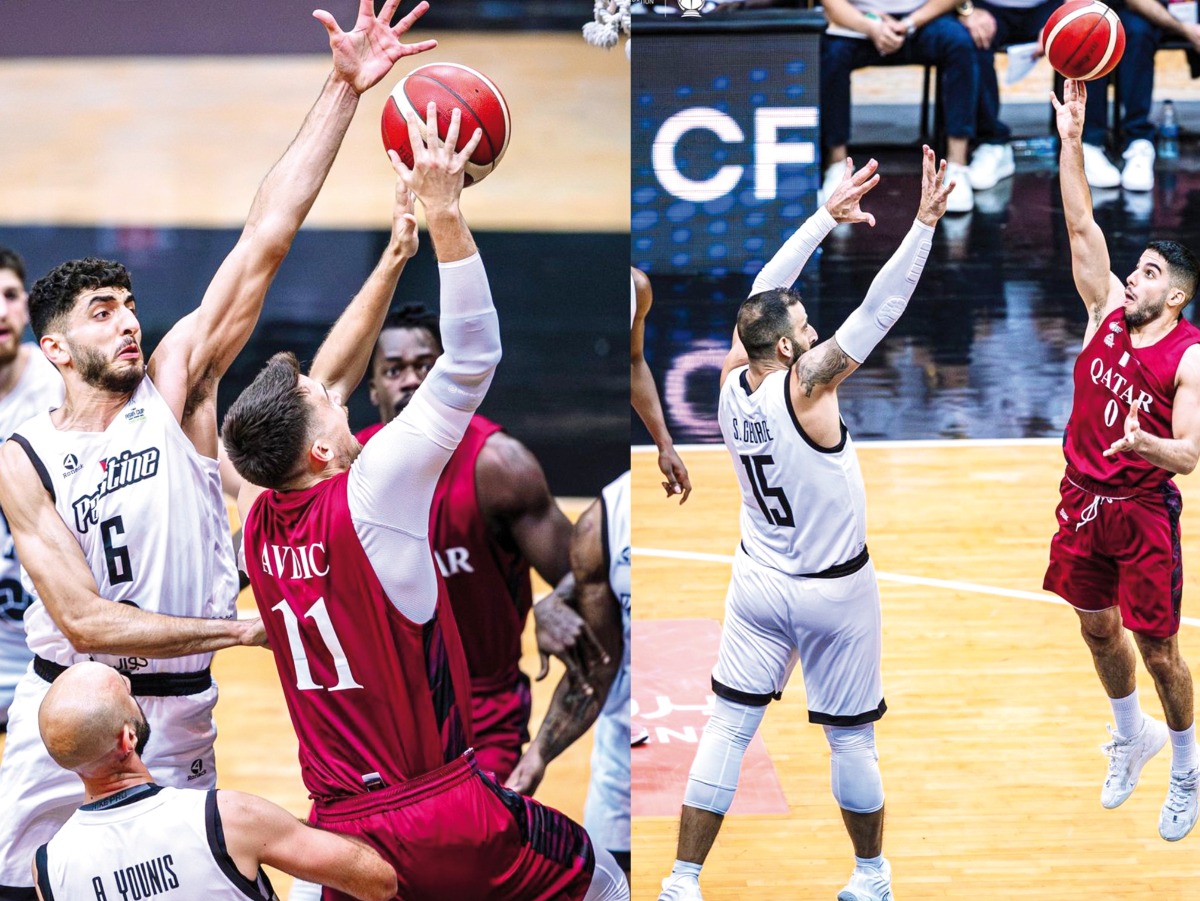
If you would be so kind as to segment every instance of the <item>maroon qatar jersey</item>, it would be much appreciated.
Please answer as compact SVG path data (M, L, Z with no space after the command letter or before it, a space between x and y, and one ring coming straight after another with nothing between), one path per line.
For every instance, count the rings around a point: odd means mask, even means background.
M358 794L373 787L395 786L436 769L461 756L473 740L469 712L469 679L458 633L439 577L436 614L430 622L418 625L399 612L390 601L355 533L347 498L348 471L302 491L261 493L246 517L244 537L249 576L278 669L299 746L302 779L314 799Z
M1171 438L1175 379L1181 358L1190 345L1200 343L1200 329L1183 319L1166 336L1153 345L1136 348L1131 343L1122 307L1109 314L1077 359L1074 369L1074 398L1072 412L1065 432L1064 453L1068 464L1085 477L1105 486L1143 491L1155 489L1169 480L1174 474L1152 464L1134 452L1104 457L1103 452L1124 435L1124 421L1134 400L1140 403L1138 417L1141 430L1158 437Z
M521 654L521 637L532 602L529 563L516 546L502 543L491 533L479 506L475 477L476 463L487 439L503 427L477 414L472 419L462 440L450 458L437 483L431 510L430 541L441 576L445 579L456 621L462 624L462 640L473 685L476 691L494 691L511 687L519 677L518 664ZM356 437L363 444L383 427L375 424L359 432Z

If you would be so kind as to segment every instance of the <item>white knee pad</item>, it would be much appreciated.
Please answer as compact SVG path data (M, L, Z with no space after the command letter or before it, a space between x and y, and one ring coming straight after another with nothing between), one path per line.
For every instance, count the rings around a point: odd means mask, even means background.
M714 713L705 727L690 772L684 799L685 805L721 815L725 814L731 805L738 781L743 756L765 714L766 706L749 706L729 701L718 696L715 700Z
M825 726L824 730L831 749L831 782L832 792L840 807L852 813L873 813L882 808L884 803L884 794L874 741L874 726L872 722L864 725L848 728Z
M595 864L591 883L584 897L584 901L630 901L630 888L619 865L611 853L604 849L593 845Z

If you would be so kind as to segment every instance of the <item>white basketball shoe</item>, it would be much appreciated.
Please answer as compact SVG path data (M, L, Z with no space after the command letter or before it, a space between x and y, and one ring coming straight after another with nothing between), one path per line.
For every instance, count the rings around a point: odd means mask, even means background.
M880 869L858 867L854 870L847 885L837 894L837 901L894 901L891 885L891 873L890 864L885 858Z
M691 875L683 874L677 875L673 874L663 879L662 885L663 889L658 897L658 901L703 901L697 878Z
M1104 808L1111 809L1120 806L1132 793L1137 784L1144 765L1164 747L1168 739L1168 726L1144 714L1143 727L1137 735L1127 738L1116 732L1110 724L1107 728L1112 740L1101 747L1109 758L1107 774L1102 790L1101 801Z
M1167 797L1160 815L1159 828L1161 837L1168 841L1178 841L1184 838L1195 826L1200 808L1200 769L1194 768L1183 775L1172 772Z

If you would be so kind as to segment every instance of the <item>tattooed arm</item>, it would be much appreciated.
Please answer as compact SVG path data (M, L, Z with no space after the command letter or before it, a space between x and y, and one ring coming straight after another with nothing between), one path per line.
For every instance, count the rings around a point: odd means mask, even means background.
M523 794L533 794L543 777L547 764L583 735L595 720L603 707L613 680L621 664L623 652L622 609L610 586L602 538L604 528L601 502L596 499L582 515L575 527L571 545L572 574L567 576L555 591L571 592L570 583L574 579L573 599L581 616L597 638L605 656L595 655L585 666L585 678L580 678L575 670L568 670L560 680L540 729L505 784Z

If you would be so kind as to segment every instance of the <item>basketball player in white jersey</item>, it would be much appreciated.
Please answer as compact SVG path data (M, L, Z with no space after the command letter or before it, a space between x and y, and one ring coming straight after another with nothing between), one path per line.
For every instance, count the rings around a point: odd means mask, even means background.
M33 898L29 864L33 851L62 824L82 799L78 781L48 758L34 723L37 706L52 680L67 666L88 657L127 672L158 738L145 761L158 782L169 786L209 788L215 784L212 711L217 695L208 667L212 652L226 647L264 643L262 623L235 619L238 584L218 474L216 404L218 382L254 329L268 287L322 185L363 93L386 75L398 59L434 47L435 41L406 45L400 39L427 7L424 2L392 28L388 23L400 0L387 0L377 18L370 0L362 0L354 30L344 33L327 12L315 13L329 34L334 69L292 144L261 183L242 235L209 286L199 306L166 334L147 364L143 360L140 329L128 274L120 263L91 259L66 262L35 284L30 296L30 314L42 351L60 370L67 389L62 407L29 421L0 448L0 497L21 561L39 595L26 616L26 635L35 662L16 689L0 780L0 900Z
M396 895L397 881L394 870L365 844L305 825L275 804L253 795L230 791L178 789L157 785L140 757L150 737L150 724L130 690L129 679L110 667L86 660L67 669L49 690L39 709L40 733L52 759L82 780L86 802L51 840L37 849L32 869L41 900L147 898L166 893L172 898L209 901L275 897L263 864L297 875L317 878L357 898L384 901Z
M505 784L524 794L532 794L544 778L546 766L596 723L591 760L591 773L583 823L594 843L611 852L629 880L631 860L630 809L630 695L631 537L629 487L631 474L627 471L604 488L600 497L587 508L574 526L570 551L572 571L556 586L555 594L579 612L604 654L596 654L593 645L581 646L575 666L564 672L539 730Z
M631 402L658 448L658 466L668 481L662 483L668 497L681 493L680 504L686 502L691 490L690 480L686 467L675 450L665 419L652 374L644 356L644 339L645 321L652 304L652 293L649 278L640 270L631 266Z
M20 342L29 319L25 281L25 268L20 256L10 249L0 247L0 440L6 439L17 426L32 416L61 404L64 389L61 377L35 344ZM6 521L0 510L0 733L6 729L9 708L18 682L27 669L31 656L26 644L23 617L34 598L21 583L20 569Z
M856 866L838 901L892 901L889 865L882 855L883 795L872 726L885 712L880 670L881 628L878 590L865 539L865 493L855 451L839 412L836 387L862 363L902 313L917 284L953 183L945 180L946 161L936 168L933 151L924 147L921 201L915 222L899 248L875 278L863 302L829 340L819 344L798 294L789 289L822 239L840 222L875 222L859 206L862 196L878 183L875 160L856 173L848 159L843 180L827 201L785 244L760 273L739 312L733 346L722 367L719 422L741 486L741 542L735 556L718 659L711 678L716 706L699 744L686 787L675 866L663 885L660 901L697 901L701 896L697 878L734 796L743 755L772 699L779 698L797 660L801 662L811 722L822 724L831 748L832 789L854 847Z

